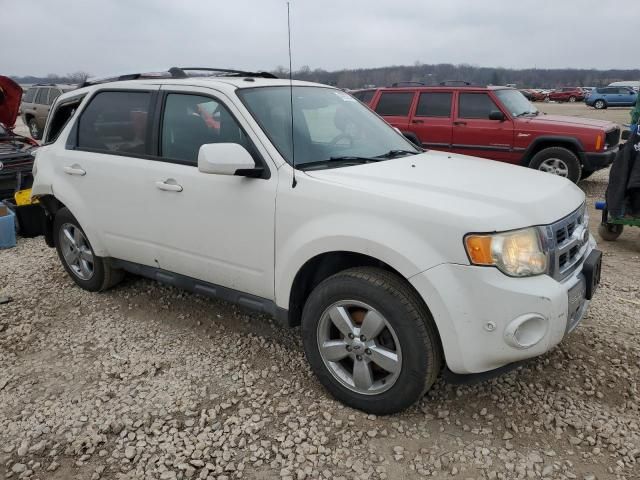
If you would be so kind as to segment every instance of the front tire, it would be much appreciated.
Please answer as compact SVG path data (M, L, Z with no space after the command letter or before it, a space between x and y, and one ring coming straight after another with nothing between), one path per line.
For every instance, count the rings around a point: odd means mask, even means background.
M532 168L549 173L555 174L570 179L573 183L577 183L581 177L582 168L578 157L571 151L562 147L550 147L542 150L534 155L529 164L530 168Z
M594 108L599 110L604 109L608 106L607 105L605 101L600 99L601 100L596 100L594 103Z
M576 97L572 96L570 96L568 100L571 103L575 103L576 101Z
M96 255L84 231L79 223L67 208L62 208L55 216L53 228L53 236L58 255L66 271L78 286L86 290L94 292L106 290L120 282L124 276L124 271L112 268L105 259Z
M321 282L313 291L306 302L302 316L302 329L305 352L312 369L325 388L337 399L349 406L372 414L390 414L403 410L418 401L434 383L441 368L442 356L438 335L432 316L414 290L395 274L377 268L360 267L343 271Z

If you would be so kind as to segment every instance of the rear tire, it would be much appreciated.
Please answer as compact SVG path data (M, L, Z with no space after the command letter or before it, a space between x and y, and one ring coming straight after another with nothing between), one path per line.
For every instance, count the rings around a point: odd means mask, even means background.
M576 97L572 96L570 96L568 100L571 103L575 103L576 101Z
M56 249L61 262L69 275L77 285L86 290L96 292L108 289L120 282L124 277L124 272L118 269L112 268L106 259L96 255L84 231L70 211L65 207L57 212L54 220L53 235Z
M577 183L581 177L582 167L578 158L573 152L563 147L548 147L535 154L529 163L529 167L532 168L565 177L572 181L573 183Z
M615 241L622 233L624 229L624 226L620 224L599 224L598 231L599 235L603 240L608 241Z
M434 383L442 366L442 354L438 335L432 316L416 292L395 274L377 268L359 267L346 270L326 279L315 288L306 302L302 316L302 330L305 353L312 369L325 388L337 399L351 407L375 414L389 414L401 411L418 401Z
M594 108L599 110L608 108L607 107L607 105L605 101L600 99L594 102Z

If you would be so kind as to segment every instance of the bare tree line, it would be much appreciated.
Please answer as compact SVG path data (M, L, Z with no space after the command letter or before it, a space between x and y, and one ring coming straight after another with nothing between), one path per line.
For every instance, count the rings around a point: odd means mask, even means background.
M370 86L387 86L397 82L420 82L431 85L450 80L462 80L481 85L494 85L515 84L521 88L555 88L563 86L603 86L615 81L632 80L640 80L640 69L629 70L621 69L600 70L594 69L514 69L481 67L465 64L424 64L417 62L410 66L397 66L329 71L320 68L312 69L308 66L304 66L292 73L295 79L311 81L352 89ZM63 75L49 74L45 77L34 76L12 77L19 83L25 84L44 83L61 83L80 84L90 77L89 73L81 71ZM289 73L285 67L279 66L272 72L281 78L287 78Z

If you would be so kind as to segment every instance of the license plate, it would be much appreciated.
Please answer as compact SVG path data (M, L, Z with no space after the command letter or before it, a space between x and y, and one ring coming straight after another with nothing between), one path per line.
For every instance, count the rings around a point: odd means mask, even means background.
M583 265L582 273L583 273L585 280L585 297L587 300L591 300L600 282L601 274L602 256L602 252L594 249L588 256Z

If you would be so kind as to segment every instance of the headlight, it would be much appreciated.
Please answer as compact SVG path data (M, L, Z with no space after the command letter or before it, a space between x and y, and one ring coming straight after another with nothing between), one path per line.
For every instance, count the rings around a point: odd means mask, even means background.
M494 266L504 273L510 276L523 277L542 274L547 272L548 264L548 257L543 248L540 232L537 228L532 227L503 233L489 234L470 234L465 237L464 242L467 253L472 264L486 266Z

